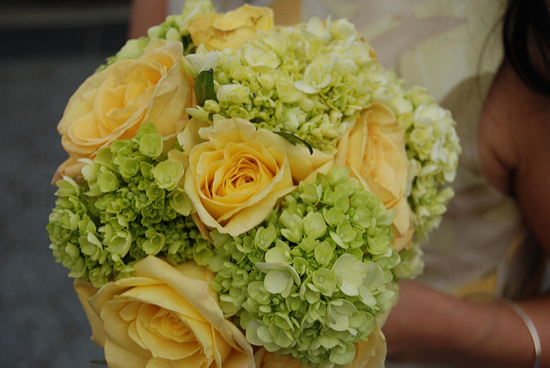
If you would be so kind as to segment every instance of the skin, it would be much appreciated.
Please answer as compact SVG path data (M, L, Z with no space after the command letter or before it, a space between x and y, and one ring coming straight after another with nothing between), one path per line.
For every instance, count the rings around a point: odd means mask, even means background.
M460 367L533 367L535 357L533 344L529 331L521 319L508 307L498 302L471 302L455 298L414 282L402 282L399 302L390 315L384 329L388 344L388 359L396 361L426 361L443 363ZM521 81L509 64L504 63L496 76L486 102L479 126L478 139L481 166L489 183L497 189L514 197L517 201L524 217L538 239L546 254L550 256L550 192L547 187L550 182L550 96L545 96L532 91ZM550 306L550 294L535 299L518 302L519 306L528 314L537 328L542 347L541 367L550 367ZM411 325L410 320L423 322Z
M129 38L132 39L147 36L147 31L150 27L162 23L166 17L167 7L167 0L132 0L131 12L129 30Z

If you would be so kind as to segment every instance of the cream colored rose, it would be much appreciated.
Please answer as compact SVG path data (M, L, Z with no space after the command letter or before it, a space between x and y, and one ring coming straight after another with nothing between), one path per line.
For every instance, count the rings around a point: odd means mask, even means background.
M412 212L407 202L406 193L408 182L408 161L405 148L405 138L404 133L392 111L384 105L376 103L364 110L354 124L339 141L337 154L334 161L337 165L350 167L352 175L360 179L365 187L375 193L384 203L387 209L394 209L396 213L393 226L395 236L392 244L395 249L399 250L408 245L412 237Z
M153 120L161 136L167 141L173 138L183 127L188 119L186 108L192 105L192 80L183 72L182 61L183 45L179 42L170 42L159 40L153 40L138 60L121 60L88 78L77 90L69 101L62 118L58 125L58 130L62 137L62 144L71 157L57 169L55 180L65 175L73 177L78 175L83 165L76 160L93 156L98 149L109 144L114 140L134 137L140 125Z
M294 146L281 136L264 129L258 129L251 123L242 119L228 119L216 121L208 134L207 140L203 142L197 134L195 120L191 120L189 126L177 137L180 143L189 156L189 162L185 177L184 188L192 203L201 222L210 229L216 229L221 232L236 236L245 232L262 222L273 208L279 198L292 191L299 182L311 176L319 170L327 171L332 162L332 157L316 151L311 155L305 147Z
M353 361L345 366L347 368L377 368L384 367L386 352L386 343L385 338L379 327L375 327L375 329L369 336L367 341L361 341L355 344L356 352ZM262 348L255 355L255 360L256 368L306 368L297 359L287 355L278 356L269 352Z
M106 361L110 367L170 367L174 368L200 367L211 368L218 367L231 368L254 367L252 347L238 328L224 318L223 314L217 303L216 294L208 290L208 283L213 277L212 273L192 262L185 263L175 268L158 258L150 256L135 264L135 276L109 283L98 290L92 287L89 282L75 281L75 288L91 324L94 341L104 348Z
M191 22L189 26L189 30L192 40L195 45L204 44L207 49L212 50L219 50L227 48L232 49L239 49L246 41L256 39L258 30L266 32L274 26L274 18L272 9L265 7L257 7L246 4L237 9L223 14L219 14L212 12L203 14Z

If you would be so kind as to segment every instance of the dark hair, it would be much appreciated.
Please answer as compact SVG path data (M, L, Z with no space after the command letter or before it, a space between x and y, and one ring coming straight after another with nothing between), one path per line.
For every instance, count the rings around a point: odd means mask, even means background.
M550 12L547 0L510 0L504 17L503 30L503 40L505 56L524 83L537 92L550 96Z

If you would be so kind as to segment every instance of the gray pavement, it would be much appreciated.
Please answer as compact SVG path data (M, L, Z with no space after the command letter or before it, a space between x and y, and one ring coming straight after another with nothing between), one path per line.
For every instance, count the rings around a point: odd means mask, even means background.
M56 167L67 157L61 146L56 127L68 99L80 84L104 59L118 48L125 37L125 25L119 26L116 30L99 27L69 28L59 31L48 29L23 30L16 24L14 29L0 29L0 179L0 330L0 367L19 368L64 367L102 367L89 362L103 359L103 351L90 340L91 333L87 320L74 291L66 269L55 262L50 250L46 224L55 200L55 188L49 184Z

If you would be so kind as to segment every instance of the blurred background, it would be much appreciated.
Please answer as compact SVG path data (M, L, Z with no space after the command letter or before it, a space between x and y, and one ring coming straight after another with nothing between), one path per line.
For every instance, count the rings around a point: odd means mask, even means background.
M110 55L115 53L126 41L131 0L20 0L0 3L0 207L0 327L0 366L13 368L70 367L103 367L89 362L103 359L103 351L90 340L90 328L64 267L56 263L49 248L49 238L45 228L55 201L55 189L49 183L58 165L66 159L56 128L68 99L83 81Z

